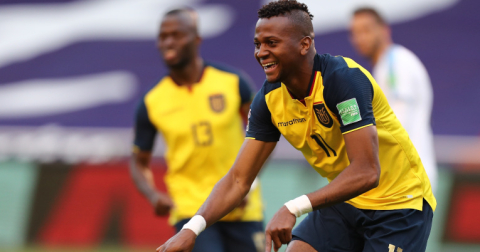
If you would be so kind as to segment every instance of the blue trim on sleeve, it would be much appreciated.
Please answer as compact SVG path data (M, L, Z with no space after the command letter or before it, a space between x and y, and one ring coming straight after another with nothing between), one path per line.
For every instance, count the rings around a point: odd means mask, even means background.
M241 104L244 104L249 102L252 101L253 95L252 88L251 88L253 85L250 79L249 78L242 75L239 75L239 91L241 99Z
M326 105L337 117L341 125L341 132L347 132L371 124L376 125L372 107L373 93L373 88L372 84L366 75L359 68L349 68L345 61L340 57L331 57L337 62L333 62L331 70L324 74L324 96ZM353 98L356 99L360 112L361 120L352 124L344 125L336 105ZM343 61L343 65L339 60Z
M266 104L265 95L281 86L281 83L271 83L265 82L261 89L256 95L250 107L249 117L248 122L246 134L246 138L253 138L260 141L269 142L275 142L279 140L281 134L272 122L271 120L272 116Z
M150 151L153 149L155 138L158 130L154 126L149 119L147 110L144 99L143 97L142 99L138 104L136 111L135 122L135 128L134 145L138 147L141 151Z

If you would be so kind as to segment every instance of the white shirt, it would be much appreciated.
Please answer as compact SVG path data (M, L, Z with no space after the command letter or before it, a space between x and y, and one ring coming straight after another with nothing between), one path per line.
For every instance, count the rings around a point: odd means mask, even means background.
M398 119L409 134L410 138L418 152L431 183L433 192L436 190L437 178L437 170L433 142L433 136L430 123L433 100L433 94L430 79L424 66L418 58L411 51L400 45L391 45L373 68L373 76L385 94L389 103Z

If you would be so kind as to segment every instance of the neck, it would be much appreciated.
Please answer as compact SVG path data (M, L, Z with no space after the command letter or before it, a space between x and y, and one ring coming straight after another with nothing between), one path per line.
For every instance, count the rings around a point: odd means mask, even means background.
M380 44L378 48L375 52L371 58L371 61L372 65L376 65L380 59L392 44L392 43L390 40Z
M299 64L297 68L291 71L292 74L285 79L285 81L282 81L286 86L289 91L295 98L300 100L305 98L308 94L308 89L310 82L312 71L314 65L314 61L315 53L308 55L308 60L306 60L301 64Z
M175 83L181 86L190 86L198 82L199 82L200 79L203 72L203 60L201 57L197 57L188 64L181 68L170 68L170 70L169 74Z

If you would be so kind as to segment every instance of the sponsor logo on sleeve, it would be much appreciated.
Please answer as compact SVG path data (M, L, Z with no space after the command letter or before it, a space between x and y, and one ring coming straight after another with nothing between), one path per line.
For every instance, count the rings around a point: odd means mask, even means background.
M347 100L337 104L337 108L343 124L345 126L362 120L360 112L356 98L352 98L352 99Z

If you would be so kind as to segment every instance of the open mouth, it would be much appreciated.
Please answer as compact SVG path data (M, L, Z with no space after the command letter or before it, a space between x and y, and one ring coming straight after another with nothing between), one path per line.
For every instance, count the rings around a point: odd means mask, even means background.
M262 64L262 68L263 67L265 72L270 71L276 68L278 64L277 62L272 62L268 63Z
M165 50L164 57L167 60L171 60L175 58L177 54L176 50L170 49L166 51Z

